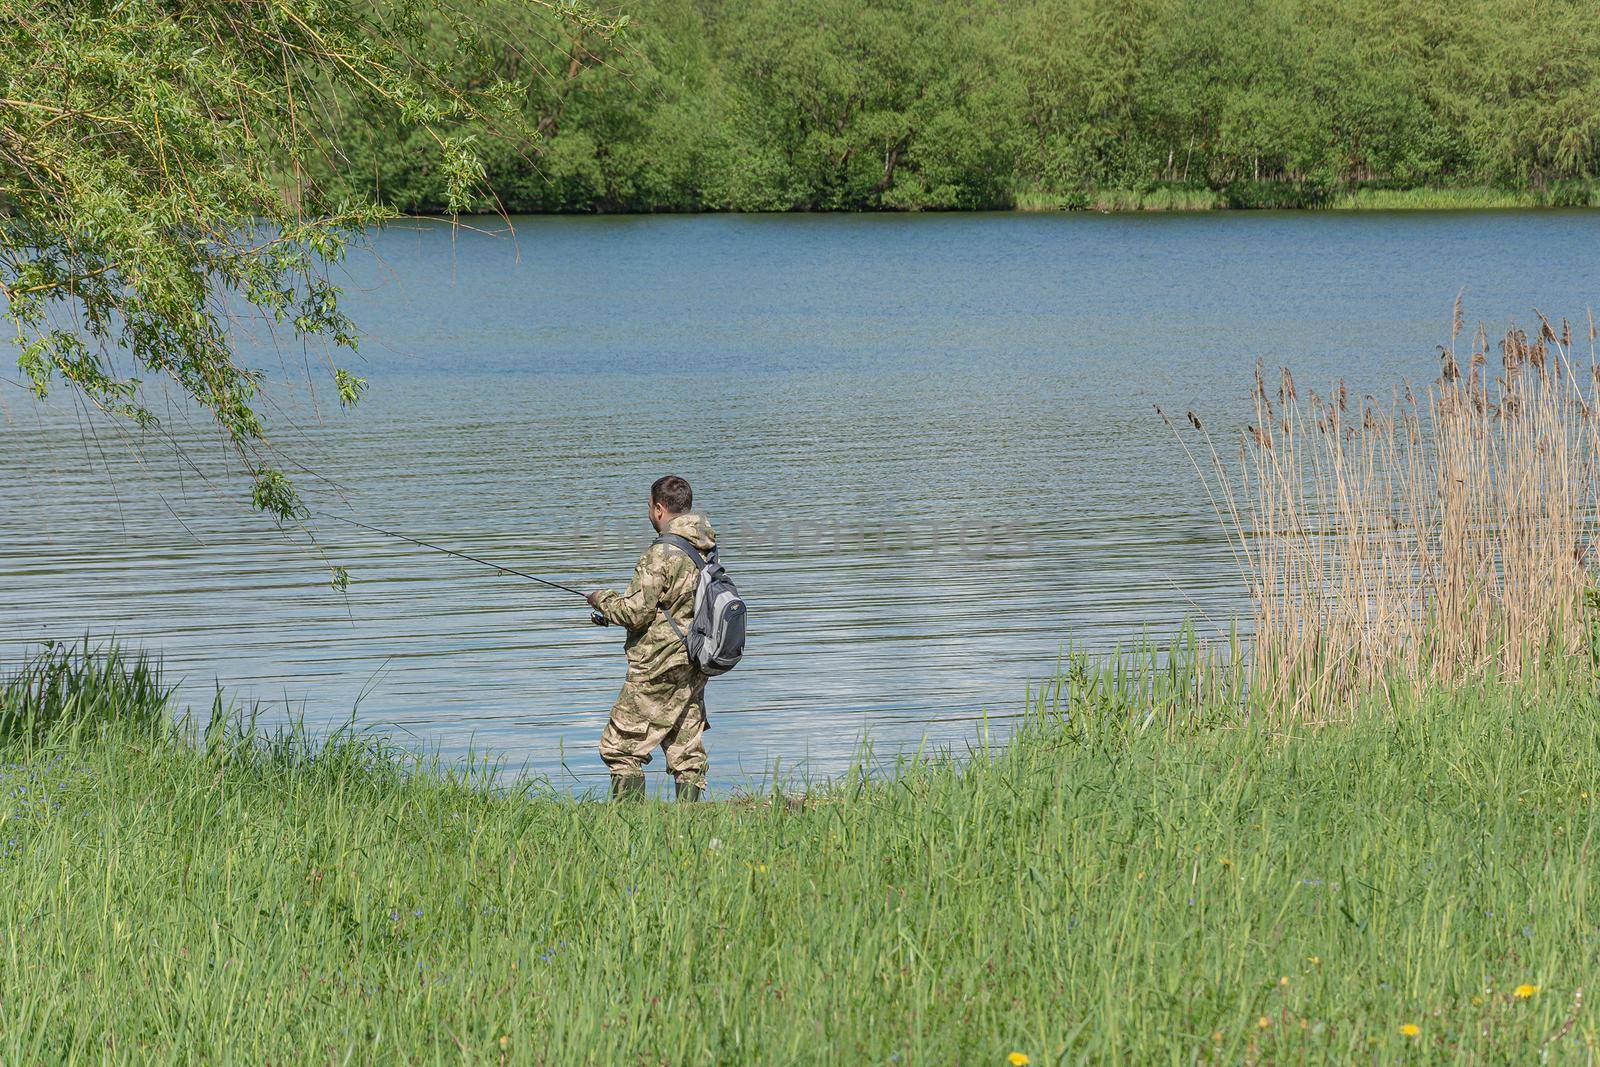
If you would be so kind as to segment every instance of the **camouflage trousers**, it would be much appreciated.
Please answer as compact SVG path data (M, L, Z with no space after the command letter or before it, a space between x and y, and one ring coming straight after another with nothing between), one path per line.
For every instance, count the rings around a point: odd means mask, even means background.
M680 782L705 787L708 759L703 743L703 733L708 727L704 698L706 677L685 664L653 679L627 678L599 741L599 753L613 775L624 777L642 774L656 747L664 749L668 772Z

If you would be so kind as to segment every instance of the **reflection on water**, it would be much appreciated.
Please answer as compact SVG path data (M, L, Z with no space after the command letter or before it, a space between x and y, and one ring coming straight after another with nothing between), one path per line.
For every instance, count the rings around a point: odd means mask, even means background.
M745 217L518 220L515 241L428 227L384 233L352 274L351 308L372 335L353 369L372 379L371 397L352 415L297 391L278 398L298 428L279 439L322 480L301 476L316 509L337 511L580 587L622 583L649 537L643 495L658 474L682 473L722 534L725 559L752 607L750 652L738 671L711 684L713 781L726 787L769 772L816 776L839 772L864 734L881 755L922 740L960 744L1018 711L1029 682L1049 673L1065 647L1106 649L1147 629L1169 633L1184 616L1225 630L1240 588L1204 494L1151 407L1209 412L1214 428L1242 419L1253 361L1290 362L1307 383L1344 376L1359 390L1430 378L1456 292L1465 286L1468 315L1495 323L1540 309L1577 316L1593 303L1600 216L1539 213L1108 217ZM206 429L174 406L170 425L193 465L155 438L134 462L117 430L80 415L63 393L44 403L0 387L0 658L44 637L116 636L160 649L191 700L205 702L214 683L325 726L349 717L453 756L473 745L580 789L604 773L592 747L621 676L619 631L593 628L577 599L331 521L313 522L322 550L353 576L348 596L331 591L320 556L242 509L240 484L215 465ZM317 358L251 338L251 359L280 379L301 377Z

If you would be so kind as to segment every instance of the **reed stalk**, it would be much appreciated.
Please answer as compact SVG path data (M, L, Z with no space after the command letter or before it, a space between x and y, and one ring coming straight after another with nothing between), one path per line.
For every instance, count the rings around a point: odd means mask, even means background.
M1440 348L1441 374L1420 397L1408 384L1389 401L1352 396L1342 380L1324 394L1301 391L1287 368L1271 384L1258 365L1253 391L1254 420L1243 429L1236 465L1225 461L1199 417L1189 413L1189 427L1201 446L1186 449L1229 533L1252 603L1251 687L1261 705L1293 722L1349 713L1372 691L1398 683L1458 686L1478 679L1524 680L1590 652L1595 611L1590 560L1600 505L1600 455L1594 322L1588 321L1588 357L1577 360L1570 322L1556 326L1541 314L1532 334L1513 325L1492 349L1480 325L1464 358L1457 351L1463 323L1458 299L1449 344Z

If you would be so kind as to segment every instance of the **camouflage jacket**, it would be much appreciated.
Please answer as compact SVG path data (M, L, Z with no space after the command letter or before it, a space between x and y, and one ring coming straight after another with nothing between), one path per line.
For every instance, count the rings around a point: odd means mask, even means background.
M672 669L689 663L683 641L666 620L668 614L685 630L691 620L698 571L693 561L679 548L667 545L653 545L640 559L626 593L604 590L597 594L597 609L611 622L625 627L629 679L653 679ZM703 551L715 547L715 534L709 522L701 515L690 513L673 518L661 532L681 536Z

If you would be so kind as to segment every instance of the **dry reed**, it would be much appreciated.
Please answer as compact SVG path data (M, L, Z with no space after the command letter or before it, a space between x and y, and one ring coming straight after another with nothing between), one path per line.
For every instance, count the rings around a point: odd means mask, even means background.
M1541 314L1534 334L1512 327L1501 340L1492 364L1485 328L1478 327L1465 366L1455 351L1463 323L1457 299L1449 346L1440 348L1441 374L1420 399L1408 385L1389 403L1351 396L1341 381L1325 396L1301 392L1287 369L1272 386L1257 367L1254 394L1255 419L1243 432L1237 468L1223 460L1198 416L1187 418L1204 447L1184 446L1227 528L1253 603L1251 690L1265 708L1301 722L1348 712L1377 687L1409 682L1454 685L1485 678L1524 679L1587 651L1592 613L1590 557L1600 505L1600 449L1594 319L1589 315L1587 362L1574 363L1571 324L1557 328Z

